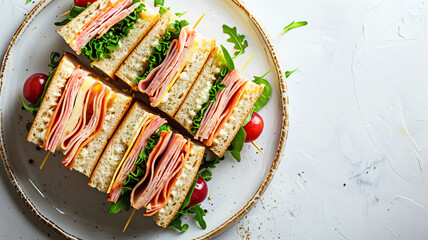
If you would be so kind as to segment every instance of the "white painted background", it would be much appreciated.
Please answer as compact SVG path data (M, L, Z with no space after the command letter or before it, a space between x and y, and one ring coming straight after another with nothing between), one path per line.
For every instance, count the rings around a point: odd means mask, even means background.
M252 210L240 221L218 238L222 239L274 239L428 239L428 183L424 181L428 173L428 37L428 0L273 0L269 1L245 0L248 5L274 38L285 69L301 68L288 79L290 102L290 132L282 162L268 190ZM0 169L0 239L32 239L59 238L32 215L19 198L9 181L5 169ZM25 16L39 0L26 5L24 0L0 0L0 54L2 58L13 34ZM307 20L310 24L303 28L290 31L278 41L281 29L292 21Z

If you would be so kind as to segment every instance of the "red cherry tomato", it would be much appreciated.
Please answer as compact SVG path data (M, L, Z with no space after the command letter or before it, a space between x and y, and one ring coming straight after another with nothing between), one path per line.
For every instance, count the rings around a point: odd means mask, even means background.
M190 203L189 203L188 207L191 207L197 205L201 203L207 198L208 192L208 188L207 184L203 178L202 177L198 177L197 184L196 182L195 188L191 197Z
M93 3L97 0L74 0L74 4L77 6L82 7L87 7L88 2Z
M48 78L49 77L45 74L41 73L36 73L27 78L27 79L24 84L23 89L23 94L26 100L28 100L31 104L35 105L43 93L44 87Z
M260 136L262 132L264 127L264 123L262 117L258 114L254 112L253 111L251 120L243 127L246 133L246 137L245 142L251 142L255 140Z

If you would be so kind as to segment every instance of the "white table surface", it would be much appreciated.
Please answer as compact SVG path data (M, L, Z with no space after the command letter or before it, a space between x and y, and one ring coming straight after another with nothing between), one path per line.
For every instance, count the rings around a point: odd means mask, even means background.
M219 239L279 239L428 239L428 182L424 182L428 172L428 33L428 0L274 0L268 1L246 0L248 5L274 38L285 70L300 69L288 79L290 102L290 131L282 162L271 184L259 202L244 218L221 235ZM35 218L16 194L5 171L2 167L0 173L0 200L2 204L0 218L0 239L30 239L61 238ZM0 0L0 56L3 57L9 42L24 17L40 0L35 0L26 6L25 0ZM310 24L303 28L290 31L278 41L281 29L292 21L307 20Z

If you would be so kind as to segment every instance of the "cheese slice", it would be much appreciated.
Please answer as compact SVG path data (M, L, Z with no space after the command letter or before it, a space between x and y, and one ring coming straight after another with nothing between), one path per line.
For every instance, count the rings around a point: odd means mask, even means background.
M144 131L149 124L153 118L154 116L153 114L149 114L144 117L139 124L138 130L134 133L134 136L133 136L128 148L124 155L115 172L110 183L109 187L107 191L107 194L109 194L113 185L114 182L124 162L127 158L135 142L140 134L140 133L144 132Z
M58 143L57 150L62 150L60 146L65 136L72 132L79 120L82 110L85 96L87 92L95 82L100 82L91 76L87 76L84 80L84 81L80 88L75 101L72 112L68 121L65 127L59 142Z

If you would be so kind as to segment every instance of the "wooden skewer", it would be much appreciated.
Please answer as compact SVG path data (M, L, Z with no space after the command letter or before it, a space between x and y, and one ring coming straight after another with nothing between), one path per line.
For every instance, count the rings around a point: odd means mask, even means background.
M264 155L265 154L261 148L253 141L251 143Z
M255 51L251 57L250 57L246 63L242 68L239 73L242 73L243 71L252 59L254 57L256 53Z
M40 171L42 169L44 165L51 153L50 151L49 151L44 160L40 167Z
M131 214L123 230L124 233L127 228L136 210L135 207Z
M193 31L201 21L205 15L205 12L199 19L193 27Z
M62 17L69 14L71 12L69 11L68 11L64 13L59 17Z

